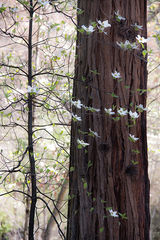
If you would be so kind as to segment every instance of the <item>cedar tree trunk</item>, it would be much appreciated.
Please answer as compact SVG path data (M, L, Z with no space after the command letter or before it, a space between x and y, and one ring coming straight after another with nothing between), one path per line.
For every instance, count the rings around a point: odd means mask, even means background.
M138 50L123 50L117 45L117 41L122 42L126 41L135 42L137 34L146 37L146 10L147 0L78 0L78 8L84 10L83 14L78 15L78 27L85 25L87 28L92 22L108 20L112 26L106 29L107 34L101 33L97 30L90 34L78 32L77 41L75 76L73 94L73 101L80 100L83 105L100 109L99 112L87 111L83 106L79 109L73 106L73 112L83 119L77 122L72 121L71 142L69 197L67 240L149 240L149 225L150 221L149 210L149 190L147 150L146 131L146 111L139 113L139 118L133 121L128 113L126 116L118 118L117 110L121 107L133 112L137 111L136 106L140 104L146 105L146 96L147 78L146 61L142 54L142 48L140 44ZM81 149L77 149L77 138L91 145ZM119 10L119 14L127 19L119 22L115 19L115 11ZM115 70L121 73L122 80L114 79L111 74ZM111 108L117 114L113 115L107 115L103 108ZM100 137L93 137L88 135L89 129L97 132ZM119 213L119 217L113 217L110 215L109 208ZM133 143L129 138L129 133L140 139ZM133 26L136 22L139 25L143 25L143 29L138 31Z

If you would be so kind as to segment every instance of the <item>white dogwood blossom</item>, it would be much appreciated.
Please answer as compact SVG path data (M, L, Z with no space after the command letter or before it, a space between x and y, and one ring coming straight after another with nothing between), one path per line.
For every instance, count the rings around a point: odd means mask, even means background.
M111 27L111 24L109 24L108 20L103 21L103 22L100 20L96 21L98 22L99 26L97 26L100 31L104 31L105 28ZM107 34L106 31L105 33Z
M121 76L119 72L115 71L116 72L112 73L111 74L114 79L118 79L122 77Z
M75 106L76 108L81 109L81 108L83 105L80 100L75 101L71 100L71 104Z
M97 109L93 107L84 106L84 105L82 106L86 109L85 110L93 112L99 112L100 110L101 109Z
M133 27L134 27L135 30L142 30L143 28L143 26L139 25L136 23L134 24L130 25Z
M116 212L118 211L114 211L111 209L110 208L109 212L112 217L119 217L118 213Z
M114 115L116 113L110 108L108 109L104 108L105 112L110 115Z
M81 28L88 33L91 33L95 31L94 27L91 25L88 27L87 27L84 25L82 25Z
M147 108L144 108L142 104L140 104L135 107L140 111L147 111Z
M38 93L39 89L35 86L34 87L28 86L28 88L27 92L29 93L33 93L34 94Z
M134 142L138 140L140 138L137 138L133 135L129 134L129 139Z
M121 108L117 111L120 116L124 116L128 114L128 111L122 108Z
M88 146L89 146L89 143L84 142L83 140L77 139L78 147L81 148Z
M124 50L133 50L131 49L135 50L133 49L138 49L138 47L135 42L133 43L132 43L127 40L123 43L124 42L116 42L118 46Z
M134 119L137 119L139 116L140 115L136 112L132 112L130 109L129 113L130 117Z
M97 132L92 131L89 127L90 134L89 132L89 134L94 137L95 136L96 137L100 137Z
M74 122L78 121L82 121L81 117L80 117L75 114L75 116L72 112L72 117L73 121L76 121Z
M123 21L127 19L123 17L119 14L119 9L116 13L115 11L116 19L117 21L121 21L122 20Z
M149 40L147 39L146 39L143 37L139 35L138 34L136 38L139 43L145 43Z
M47 5L48 3L49 5L49 1L38 0L38 4L39 2L43 7Z
M18 7L11 7L9 8L10 12L15 13L18 11Z

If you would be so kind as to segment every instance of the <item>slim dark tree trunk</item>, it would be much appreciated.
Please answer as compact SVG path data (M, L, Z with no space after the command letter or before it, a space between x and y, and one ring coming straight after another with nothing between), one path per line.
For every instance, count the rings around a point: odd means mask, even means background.
M111 108L115 106L115 113L120 106L135 113L136 105L143 104L144 107L146 103L146 97L145 90L147 86L147 80L146 59L142 58L141 49L136 50L125 51L118 47L117 42L128 40L133 42L138 34L146 37L146 0L104 0L100 1L94 0L78 0L78 8L84 10L83 14L78 15L78 26L84 25L88 27L91 22L99 20L103 21L108 19L112 26L108 31L108 35L96 32L88 34L78 32L77 42L76 61L75 77L73 93L73 100L80 99L82 104L92 107L100 109L100 112L96 112L86 111L83 106L81 109L73 108L74 112L82 118L82 122L72 122L71 141L71 149L70 166L72 170L70 173L69 192L70 197L68 215L68 221L67 240L149 240L149 225L150 221L149 212L149 189L146 133L146 113L142 112L134 125L129 115L121 117L119 121L114 120L104 112L104 108ZM124 216L115 218L110 216L108 206L119 213L126 214L127 220ZM77 148L77 142L78 137L91 145L81 149ZM122 81L115 80L110 74L116 70L121 73ZM119 10L120 15L125 17L126 21L117 22L115 19L115 11ZM95 138L82 133L89 132L89 128L98 133L101 138ZM130 25L136 23L143 26L143 30L138 32ZM134 142L129 141L129 134L135 135L139 140Z
M35 163L33 147L33 101L33 95L29 93L28 96L28 141L29 157L30 165L31 185L31 203L29 221L29 232L28 239L30 240L34 240L34 225L35 211L36 207L37 195L36 190L37 192L36 185L36 176ZM30 0L30 12L29 27L28 46L28 86L31 86L32 88L32 82L33 78L32 73L32 43L33 23L33 13L34 15L33 6L33 2L34 1Z

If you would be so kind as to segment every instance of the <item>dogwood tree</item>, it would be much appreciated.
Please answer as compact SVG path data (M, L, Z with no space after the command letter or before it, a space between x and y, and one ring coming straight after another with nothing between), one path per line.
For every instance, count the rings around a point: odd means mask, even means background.
M71 18L74 23L74 5L71 5L69 1L52 4L52 1L40 1L32 0L28 1L20 0L8 1L0 5L0 20L1 24L0 29L1 47L0 74L0 95L2 100L0 104L1 127L0 176L0 195L2 203L9 196L21 203L16 209L16 213L24 217L24 221L21 225L21 230L23 239L44 239L44 233L47 227L48 221L51 215L55 222L59 233L62 238L65 238L65 234L62 229L61 224L65 222L66 217L60 209L62 202L58 203L59 199L58 195L63 184L67 176L68 169L69 145L69 130L71 114L70 107L70 101L73 64L72 52L74 52L75 29L69 23ZM20 228L19 223L16 218L16 222L15 231ZM63 206L68 202L63 200ZM6 219L4 226L10 220ZM71 16L68 14L73 10Z

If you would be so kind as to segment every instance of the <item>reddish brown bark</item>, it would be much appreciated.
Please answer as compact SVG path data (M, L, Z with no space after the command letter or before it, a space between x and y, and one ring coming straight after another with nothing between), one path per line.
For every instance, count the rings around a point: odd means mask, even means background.
M104 113L104 108L109 108L113 106L122 107L135 111L135 106L141 104L146 105L146 93L140 95L138 89L146 89L147 76L146 63L141 54L141 50L124 51L117 47L116 41L134 41L137 34L130 25L136 23L143 26L143 30L140 35L146 36L146 0L103 0L99 1L95 0L80 0L78 6L84 13L78 16L78 26L88 26L92 21L108 19L112 26L108 31L108 36L102 33L95 32L89 35L78 33L76 66L73 96L77 101L79 98L84 105L102 109L97 113L88 112L83 108L79 110L74 108L75 113L82 117L82 122L72 122L71 145L71 151L70 166L74 167L74 171L70 172L70 177L69 192L71 199L69 203L67 240L148 240L149 238L149 183L147 170L148 166L147 157L146 124L146 116L145 112L141 113L134 126L127 126L131 121L128 115L117 121L115 121ZM112 207L112 209L127 215L127 220L111 217L105 207ZM118 10L127 19L124 23L119 23L115 21L114 12ZM81 150L77 148L77 138L82 139L90 144L87 148ZM111 75L115 70L120 71L123 81L119 82L113 79ZM79 131L88 132L90 128L98 133L102 138L94 138ZM139 137L139 141L133 143L128 139L129 133ZM139 155L132 151L136 149L140 151ZM137 166L131 163L133 160L138 162ZM116 98L112 96L113 91L118 97ZM96 70L98 74L93 73L92 70ZM89 162L93 165L88 167ZM84 186L84 181L88 184Z

